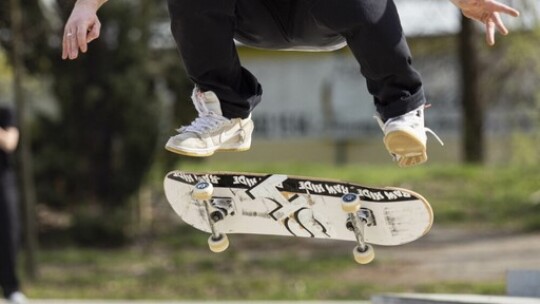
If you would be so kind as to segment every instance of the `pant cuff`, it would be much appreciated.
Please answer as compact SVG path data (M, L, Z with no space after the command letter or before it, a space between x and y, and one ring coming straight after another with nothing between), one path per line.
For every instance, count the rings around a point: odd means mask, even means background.
M386 105L382 105L376 102L376 108L383 121L385 121L391 118L400 116L418 108L426 103L426 101L423 90L421 88L419 91L407 98L404 98Z

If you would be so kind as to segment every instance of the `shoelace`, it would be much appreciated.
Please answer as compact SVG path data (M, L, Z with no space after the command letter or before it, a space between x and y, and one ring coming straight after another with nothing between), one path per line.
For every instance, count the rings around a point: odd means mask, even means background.
M430 133L439 143L442 146L444 146L444 142L442 140L434 131L429 128L424 128L424 130L426 133Z
M437 140L441 146L444 146L444 143L438 135L432 130L430 128L424 127L424 132L431 134ZM379 116L374 116L372 117L376 120L380 127L383 131L384 133L384 128L385 124Z
M202 134L207 132L216 128L224 122L228 122L228 119L222 116L208 110L204 93L198 91L193 93L192 100L199 115L189 126L183 126L175 131L180 133L187 132Z
M188 126L184 126L176 130L180 133L187 132L201 134L205 133L218 127L223 122L229 121L225 117L217 115L213 113L203 113L198 117Z

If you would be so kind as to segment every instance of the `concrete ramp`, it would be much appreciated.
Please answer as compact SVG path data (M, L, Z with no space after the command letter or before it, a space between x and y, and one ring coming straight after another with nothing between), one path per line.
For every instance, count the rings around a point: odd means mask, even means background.
M432 294L390 294L386 295L373 296L371 300L372 304L466 304L464 303L473 304L540 304L540 298L506 297L508 296L491 296L469 295Z

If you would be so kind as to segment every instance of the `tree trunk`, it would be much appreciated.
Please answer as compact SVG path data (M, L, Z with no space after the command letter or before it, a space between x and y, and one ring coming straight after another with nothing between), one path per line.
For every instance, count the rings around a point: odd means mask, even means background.
M461 22L462 28L459 37L459 54L461 66L462 92L462 108L463 112L462 133L462 153L463 161L467 163L482 163L485 157L484 152L484 134L483 130L484 120L484 114L483 97L480 86L480 62L478 46L478 36L474 21L463 16Z
M35 189L33 181L32 168L32 160L30 148L30 137L28 124L26 120L26 103L22 86L24 70L23 61L23 56L24 42L22 30L22 14L19 0L10 0L10 4L12 43L14 97L17 110L17 118L19 125L20 138L18 151L19 169L18 175L21 182L21 198L23 207L24 227L25 263L25 271L29 279L35 279L37 275L36 257L37 249L37 238L35 224L36 219L35 214Z

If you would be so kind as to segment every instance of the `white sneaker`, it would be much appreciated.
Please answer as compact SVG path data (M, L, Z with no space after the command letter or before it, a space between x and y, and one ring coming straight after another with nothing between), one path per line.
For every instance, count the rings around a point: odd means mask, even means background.
M388 119L384 124L379 117L375 117L382 129L385 135L384 142L387 149L397 162L400 167L407 167L421 164L427 161L426 145L427 139L427 132L431 133L438 141L441 145L445 145L440 138L430 129L424 127L424 105L401 116Z
M192 99L199 116L188 126L184 126L177 130L179 134L171 137L166 144L165 148L170 151L179 154L198 157L203 157L212 155L216 151L245 151L249 149L251 145L251 137L254 127L251 117L244 119L239 118L229 119L223 116L219 100L215 93L211 91L203 92L195 88L192 95Z
M14 292L7 298L7 302L10 304L24 304L28 303L26 296L23 293L19 291L15 292Z

